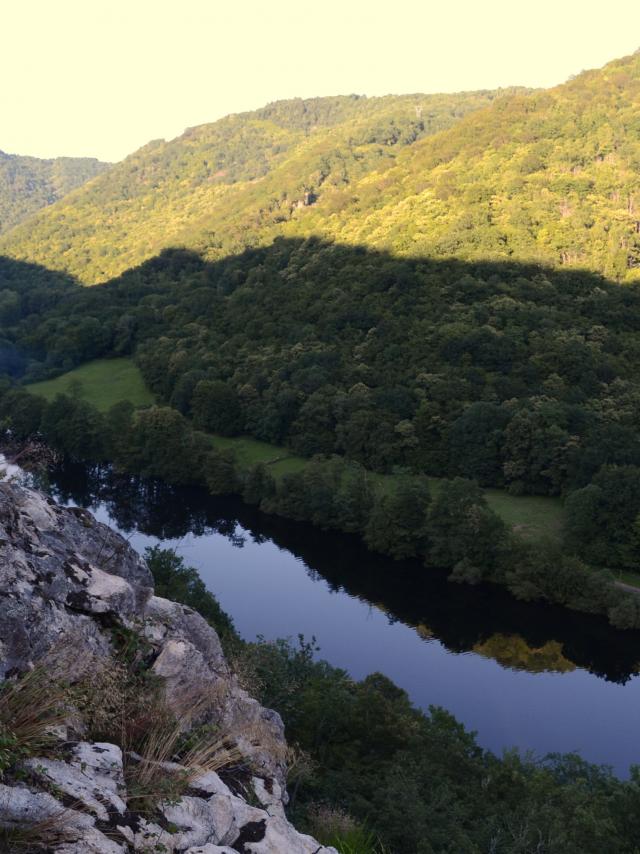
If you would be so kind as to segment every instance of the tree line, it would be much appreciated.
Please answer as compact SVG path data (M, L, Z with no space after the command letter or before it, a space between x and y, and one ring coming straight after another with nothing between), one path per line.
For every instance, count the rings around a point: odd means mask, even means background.
M640 383L637 373L640 333L640 286L623 287L592 274L505 263L395 259L392 255L313 240L282 241L210 264L194 253L172 250L100 288L80 289L67 277L5 259L0 262L0 369L24 382L48 377L100 356L132 355L157 399L193 421L198 429L227 436L246 435L287 447L304 457L339 455L374 472L466 478L513 494L565 496L570 519L566 541L583 560L600 567L635 571L640 561L637 472L640 463Z
M189 484L205 486L212 495L236 494L265 512L360 536L370 550L398 559L421 560L427 569L445 569L452 581L472 583L489 582L504 584L519 599L556 602L587 613L603 614L619 628L640 628L640 599L617 590L609 573L592 569L575 551L603 548L592 529L586 538L590 515L596 512L608 538L616 535L621 549L626 548L624 520L609 530L610 517L601 508L617 503L629 517L633 501L640 505L640 471L629 467L603 469L594 483L570 497L568 531L576 546L572 553L551 544L530 544L516 537L488 505L476 481L459 477L439 483L433 493L425 475L407 473L383 482L358 462L335 456L315 455L303 469L275 479L267 466L261 463L241 470L233 451L214 449L210 436L194 428L191 422L172 407L157 406L135 409L130 402L120 402L103 414L84 400L60 394L51 402L5 384L0 400L0 424L17 442L40 436L58 453L73 459L94 462L109 461L122 470L180 485Z

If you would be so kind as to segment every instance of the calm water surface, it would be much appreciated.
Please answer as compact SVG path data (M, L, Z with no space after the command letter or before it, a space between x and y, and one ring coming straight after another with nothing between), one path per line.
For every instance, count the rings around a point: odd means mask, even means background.
M358 679L379 670L408 692L414 703L425 709L433 704L445 707L477 735L480 744L499 753L510 745L539 754L576 751L589 760L608 764L625 776L631 763L640 761L639 719L640 705L640 635L612 631L604 621L549 607L516 602L499 588L456 585L414 563L398 563L368 553L355 538L316 531L313 527L265 516L235 500L214 500L197 490L182 490L69 466L52 474L52 489L59 499L90 508L99 519L119 529L137 550L159 543L176 549L198 571L245 639L314 636L321 649L320 655Z

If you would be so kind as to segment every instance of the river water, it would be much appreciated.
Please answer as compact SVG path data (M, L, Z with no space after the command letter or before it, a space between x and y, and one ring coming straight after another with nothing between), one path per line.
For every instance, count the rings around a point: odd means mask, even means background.
M374 671L382 672L407 691L414 703L426 710L431 704L445 707L477 735L480 744L497 752L514 746L537 755L576 751L589 760L610 765L622 776L627 776L630 763L640 762L640 634L613 631L603 620L544 605L518 603L500 588L457 585L414 562L397 562L371 554L353 537L318 531L310 526L267 516L232 499L212 499L200 490L175 488L70 465L51 474L51 490L59 500L90 508L99 519L120 530L137 550L159 543L176 549L200 574L245 639L306 636L315 637L322 657L359 679Z

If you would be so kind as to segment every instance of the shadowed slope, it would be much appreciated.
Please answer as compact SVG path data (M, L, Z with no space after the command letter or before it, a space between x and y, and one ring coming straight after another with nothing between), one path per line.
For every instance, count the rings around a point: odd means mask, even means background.
M32 360L27 378L35 382L93 359L133 354L151 391L213 433L248 434L275 445L287 445L300 456L341 452L380 473L408 467L436 476L467 475L487 486L508 486L513 492L558 495L587 482L604 463L639 464L637 338L640 327L640 288L622 288L597 275L510 263L410 258L313 240L285 240L212 263L184 250L169 251L99 288L65 286L54 296L47 292L46 279L26 287L24 295L0 292L0 300L9 300L9 320L2 324L5 338ZM233 418L219 426L203 404L207 395L222 395Z

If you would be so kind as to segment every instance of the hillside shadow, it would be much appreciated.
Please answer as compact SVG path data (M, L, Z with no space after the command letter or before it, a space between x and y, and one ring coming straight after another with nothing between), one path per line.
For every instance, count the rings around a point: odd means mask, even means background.
M242 252L212 261L195 251L178 247L164 249L159 255L102 284L85 286L73 276L35 264L0 255L0 290L13 289L21 294L42 296L42 287L50 289L50 297L37 304L33 301L27 305L36 314L51 311L54 307L67 306L106 307L110 301L132 305L152 294L162 294L174 290L199 288L210 289L220 295L229 295L247 283L247 273L256 268L282 271L293 262L317 256L320 266L306 270L306 275L322 278L328 269L336 266L358 268L367 278L367 287L374 292L410 293L430 279L449 285L467 278L477 281L479 290L471 290L471 282L467 282L467 302L497 295L503 287L529 286L522 294L534 302L548 298L550 285L555 290L562 289L569 296L583 295L599 287L611 300L622 301L638 299L640 284L621 285L591 271L572 268L555 268L534 263L523 263L510 260L468 260L422 256L397 256L385 251L362 246L337 243L320 238L278 238L270 245L246 249Z
M16 260L0 255L0 375L5 374L16 379L23 374L27 366L29 349L9 337L14 325L31 317L38 317L51 310L78 294L81 284L72 277L63 273L49 270L39 265Z
M491 323L509 321L509 313L528 311L526 323L528 330L543 329L551 320L562 330L590 323L627 332L640 332L640 286L622 286L591 272L572 269L554 269L530 263L395 256L387 252L311 238L278 238L269 246L254 248L211 262L195 251L172 248L104 284L85 288L70 276L0 256L0 336L12 341L25 357L46 362L48 375L94 358L131 352L140 342L171 331L163 311L178 308L181 325L202 320L223 307L245 308L276 320L288 344L310 339L329 340L340 334L363 334L383 323L438 323L439 318L464 313L469 331L448 343L444 356L453 365L468 359L473 366L509 374L511 363L520 356L508 340L489 341ZM44 323L61 328L54 354L45 351ZM16 310L3 309L6 289L19 295ZM81 347L69 329L72 322L81 328L87 341ZM515 386L504 393L508 398L527 394L526 387ZM19 324L29 318L29 335ZM123 317L128 318L129 330L125 335ZM91 321L100 333L92 334Z

